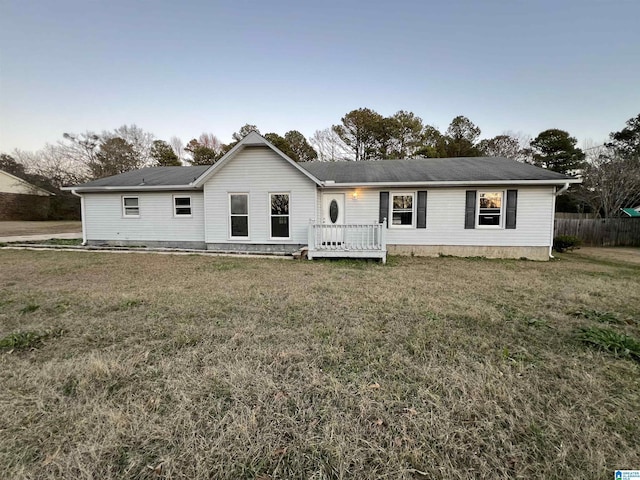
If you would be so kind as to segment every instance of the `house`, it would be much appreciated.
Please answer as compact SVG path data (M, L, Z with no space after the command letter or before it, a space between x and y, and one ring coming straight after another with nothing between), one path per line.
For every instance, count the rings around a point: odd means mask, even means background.
M46 220L49 214L50 202L50 196L55 195L49 192L7 172L0 170L0 221L21 220Z
M145 168L67 188L81 197L84 240L89 244L132 245L183 247L233 252L242 251L291 253L308 246L308 257L365 257L385 259L387 254L479 256L547 260L551 253L556 197L579 179L503 158L465 158L397 160L357 162L321 162L295 163L256 132L251 132L213 166Z

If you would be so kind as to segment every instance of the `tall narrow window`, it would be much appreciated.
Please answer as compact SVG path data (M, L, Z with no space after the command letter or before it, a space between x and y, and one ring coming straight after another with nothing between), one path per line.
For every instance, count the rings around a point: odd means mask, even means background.
M400 226L411 227L413 224L413 200L414 196L411 192L406 194L392 194L392 219L391 226L400 227Z
M249 236L248 194L239 194L229 194L230 216L230 238L248 238Z
M122 197L123 213L123 217L139 217L140 212L139 209L139 201L138 197L124 196L126 197Z
M192 215L191 204L191 196L174 196L174 215L177 217L189 217Z
M478 199L479 204L478 213L478 221L477 225L480 227L501 227L502 207L502 202L503 192L479 192Z
M285 193L278 193L276 194L270 194L270 206L271 228L271 238L287 238L290 236L289 227L289 194Z

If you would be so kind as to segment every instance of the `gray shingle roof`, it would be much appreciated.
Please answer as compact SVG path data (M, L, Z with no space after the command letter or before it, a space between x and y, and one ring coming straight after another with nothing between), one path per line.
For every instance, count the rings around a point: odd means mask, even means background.
M78 186L78 188L107 187L125 187L144 186L146 187L180 185L186 186L205 172L210 166L155 167L149 167L95 180Z
M297 164L321 181L332 180L337 183L365 184L369 183L422 182L470 182L550 180L560 182L574 178L559 173L500 157L461 157L457 158L442 158L348 162L309 162ZM156 187L179 186L187 187L207 170L209 166L150 167L96 180L74 187L81 191L85 189L111 189L139 187L151 188Z
M321 181L333 180L337 183L355 183L432 182L446 182L455 181L459 182L521 180L562 180L574 178L562 174L501 157L460 157L456 158L439 158L348 162L309 162L298 164Z

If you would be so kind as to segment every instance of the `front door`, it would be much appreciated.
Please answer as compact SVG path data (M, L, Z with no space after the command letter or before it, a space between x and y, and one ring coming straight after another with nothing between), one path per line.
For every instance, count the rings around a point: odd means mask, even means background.
M323 208L322 212L323 218L323 244L336 245L342 244L343 240L343 228L345 217L344 213L345 197L344 193L323 193Z

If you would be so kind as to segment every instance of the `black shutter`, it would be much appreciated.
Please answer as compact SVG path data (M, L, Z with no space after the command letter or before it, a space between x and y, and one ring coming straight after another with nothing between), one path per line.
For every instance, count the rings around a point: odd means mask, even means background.
M389 215L389 192L380 191L380 195L379 216L379 223L382 223L386 217L387 223L387 228L390 222Z
M426 212L427 202L427 191L418 191L417 208L417 228L422 228L422 229L426 228L427 210Z
M517 190L507 190L506 212L506 216L505 229L516 229L517 203Z
M476 221L476 196L477 192L474 190L466 191L466 196L465 219L465 229L474 229Z

